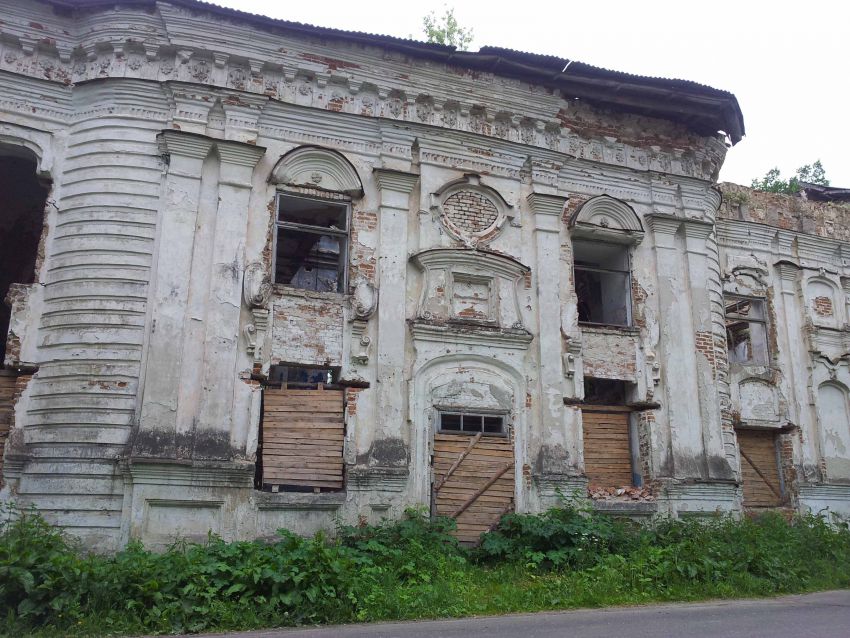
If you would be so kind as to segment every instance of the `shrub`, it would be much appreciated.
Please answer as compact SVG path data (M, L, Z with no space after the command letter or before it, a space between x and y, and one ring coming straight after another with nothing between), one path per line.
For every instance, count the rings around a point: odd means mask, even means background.
M505 561L520 562L537 567L569 567L577 569L592 566L608 553L623 553L640 533L636 525L606 516L594 515L587 511L573 506L567 506L562 508L554 508L538 515L510 514L504 516L495 530L483 536L477 555L484 562Z
M459 546L450 533L455 523L448 519L429 520L426 512L410 510L401 521L341 528L333 540L320 534L309 540L282 530L272 542L226 542L214 536L204 543L178 542L162 553L151 552L135 541L113 556L89 555L31 511L2 510L0 525L0 605L6 612L0 635L23 635L35 629L47 636L192 632L335 622L452 616L720 596L761 595L850 585L850 532L846 523L830 526L823 517L803 516L788 522L776 514L740 520L722 516L705 522L665 520L643 527L567 506L537 515L506 515L473 553Z

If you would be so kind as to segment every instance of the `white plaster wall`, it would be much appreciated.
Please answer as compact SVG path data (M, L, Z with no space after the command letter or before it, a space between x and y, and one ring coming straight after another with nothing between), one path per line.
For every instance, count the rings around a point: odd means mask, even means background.
M604 193L631 205L648 232L633 252L635 329L617 342L611 365L637 384L638 398L652 408L650 479L673 486L659 498L729 507L736 501L728 470L729 445L721 412L723 367L710 352L694 352L699 333L717 338L720 277L712 226L718 199L708 183L726 152L716 140L687 135L667 123L643 119L640 126L682 137L688 149L675 152L636 141L621 144L592 131L578 135L552 119L562 109L606 123L586 107L522 82L463 73L447 83L444 67L338 42L321 44L160 3L153 15L134 7L109 8L109 22L127 27L105 32L98 10L75 24L35 2L23 7L4 1L0 72L0 138L34 146L55 183L42 296L28 312L38 317L35 359L41 370L25 395L19 480L5 494L33 502L54 519L108 549L135 535L161 544L174 534L201 535L207 527L230 539L268 534L278 524L306 533L362 514L373 519L428 500L431 387L442 374L498 385L510 396L517 454L517 508L532 511L554 502L555 488L582 487L583 460L580 411L563 403L582 399L582 347L598 369L612 345L606 337L583 340L576 318L568 213L580 202ZM244 268L255 262L269 269L275 186L268 181L280 157L303 144L339 152L355 168L364 192L352 201L353 216L365 214L352 247L352 267L378 288L378 310L356 327L367 339L353 337L350 291L338 296L329 318L294 337L274 315L288 303L277 292L265 306L250 309L240 297ZM251 489L260 409L257 381L274 361L339 365L342 377L366 386L349 402L345 456L350 475L345 493L313 496L257 494ZM426 249L460 247L434 211L434 194L470 173L502 202L503 224L486 246L529 269L512 289L499 283L499 332L414 325L424 293L423 274L410 258ZM56 41L55 48L33 46L32 20ZM262 324L269 323L251 355L245 328ZM721 482L716 491L672 489L696 480ZM322 326L334 333L323 354L312 340ZM200 440L217 441L215 454L200 452ZM518 308L510 317L503 313L509 300Z

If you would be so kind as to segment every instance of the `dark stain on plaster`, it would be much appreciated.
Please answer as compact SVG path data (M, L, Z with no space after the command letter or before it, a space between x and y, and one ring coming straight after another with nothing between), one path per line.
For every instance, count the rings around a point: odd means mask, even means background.
M564 474L569 470L570 460L569 452L562 445L543 445L540 449L536 457L534 464L534 471L536 475L555 474Z
M409 451L403 440L395 438L385 438L374 441L366 454L357 456L356 465L362 465L386 467L407 467L409 463Z

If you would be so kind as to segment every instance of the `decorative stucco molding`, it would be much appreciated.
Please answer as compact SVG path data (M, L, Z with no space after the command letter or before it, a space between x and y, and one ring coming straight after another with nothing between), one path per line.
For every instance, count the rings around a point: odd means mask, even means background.
M357 172L348 160L338 152L311 146L303 146L288 153L277 163L269 178L270 183L282 186L298 186L348 194L353 197L359 197L363 191L362 184Z
M640 218L632 207L623 201L607 195L602 195L591 199L577 209L570 220L571 233L573 237L580 237L610 241L621 243L640 243L644 235L644 229Z

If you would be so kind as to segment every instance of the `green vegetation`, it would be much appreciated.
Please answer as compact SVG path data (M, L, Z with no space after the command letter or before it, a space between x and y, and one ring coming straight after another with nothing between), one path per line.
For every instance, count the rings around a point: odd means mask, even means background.
M462 51L468 50L474 38L474 30L461 27L455 17L453 8L445 8L444 14L439 19L433 11L423 18L423 29L427 42L453 46Z
M0 633L10 636L79 636L231 630L287 625L443 617L722 597L758 596L850 586L850 530L845 522L832 527L822 518L807 515L788 522L776 513L739 521L723 516L704 522L665 520L645 527L600 516L571 506L537 515L508 514L475 551L460 547L449 534L452 520L429 521L422 513L410 511L405 521L341 529L335 538L303 539L282 530L275 542L226 542L214 537L204 544L178 543L162 554L148 551L136 542L112 557L82 554L64 535L30 512L7 512L0 533Z
M830 183L825 175L825 171L819 159L812 164L803 166L797 169L795 176L787 180L781 178L779 168L770 169L761 180L753 179L750 186L754 189L766 192L790 194L794 194L800 191L803 183L816 184L829 187Z

